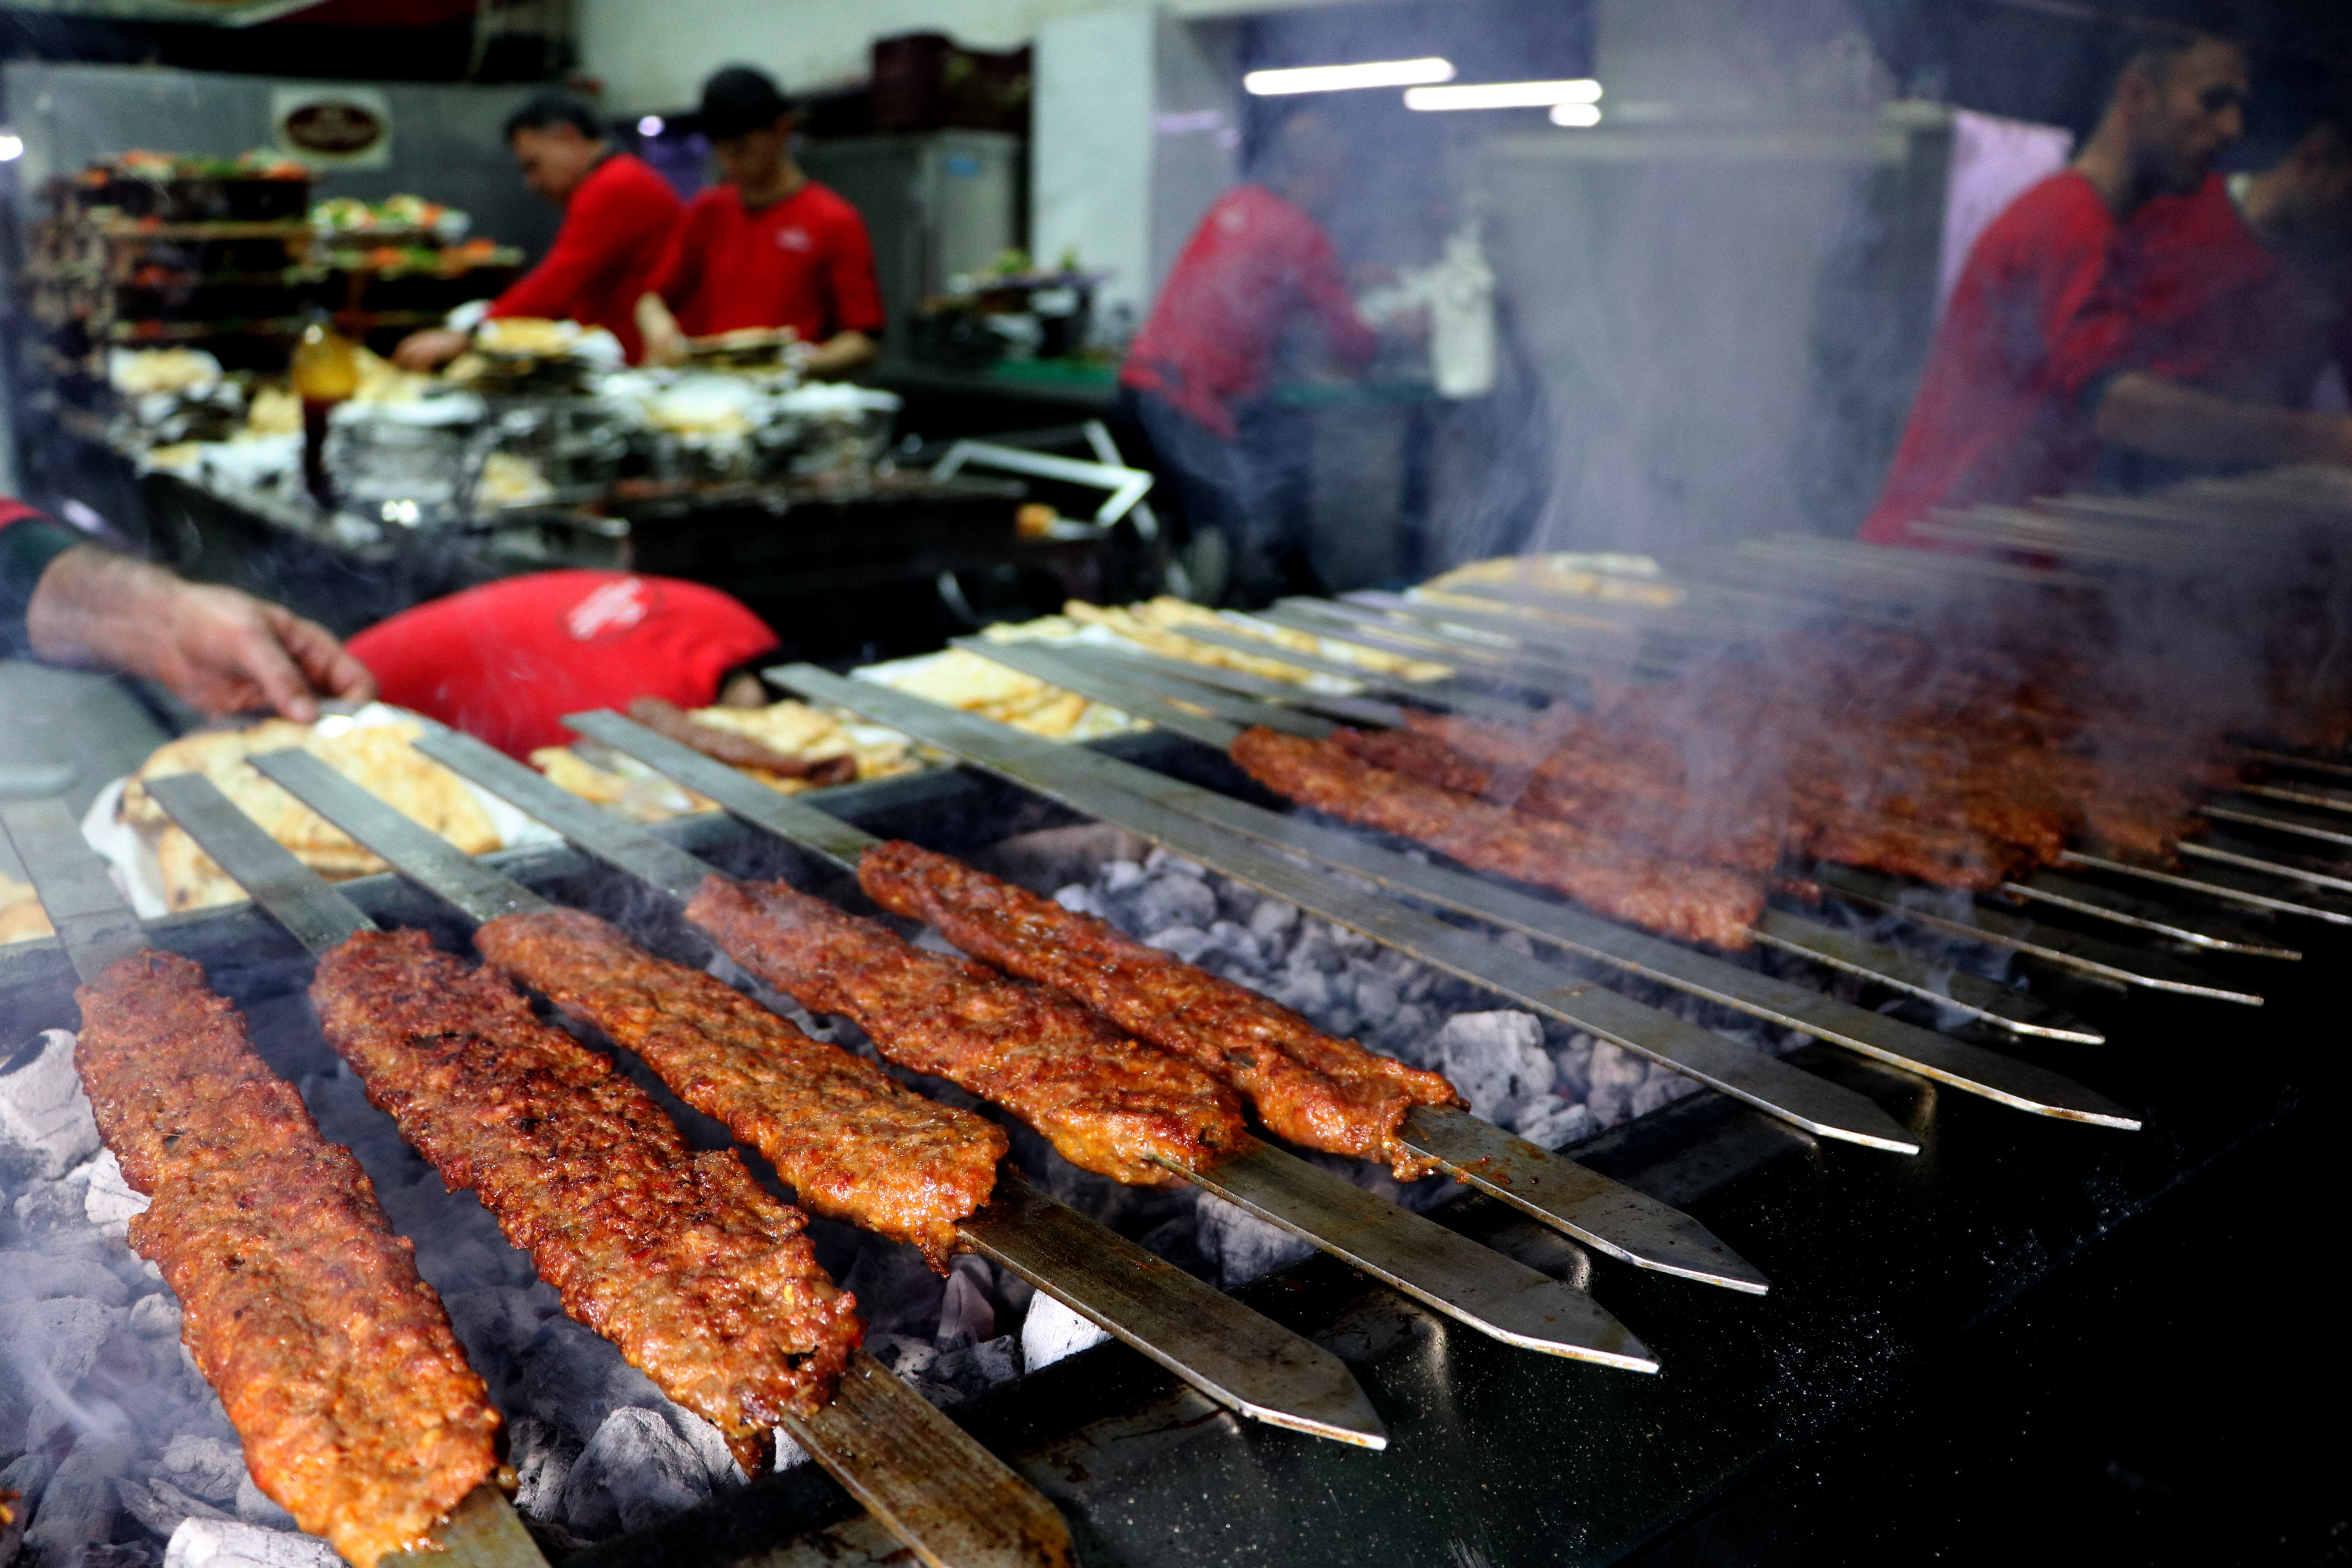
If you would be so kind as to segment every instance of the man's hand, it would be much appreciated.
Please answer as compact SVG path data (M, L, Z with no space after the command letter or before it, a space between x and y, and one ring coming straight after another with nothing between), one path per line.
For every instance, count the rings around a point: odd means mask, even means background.
M394 363L402 369L422 374L431 373L466 351L470 342L467 334L446 328L428 328L411 333L397 345L392 357Z
M40 577L26 617L33 654L49 662L89 666L152 678L206 714L217 716L266 707L306 723L317 718L320 695L358 702L373 700L376 689L373 676L327 630L284 609L230 588L189 584L151 564L93 546L78 546L59 555Z
M688 357L685 333L661 297L649 291L640 296L634 311L643 343L640 363L648 366L659 367L682 365Z

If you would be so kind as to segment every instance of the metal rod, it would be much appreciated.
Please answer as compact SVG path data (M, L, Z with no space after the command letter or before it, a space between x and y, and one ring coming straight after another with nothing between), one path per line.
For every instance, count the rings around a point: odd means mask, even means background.
M1115 787L1088 784L1083 771L1101 755L1039 742L1009 728L864 682L849 682L813 666L796 665L767 670L769 677L812 698L851 709L1091 816L1123 826L1259 889L1677 1071L1818 1135L1905 1153L1917 1152L1918 1143L1872 1100L1619 994L1385 899L1363 895L1234 835Z
M1362 1447L1385 1447L1385 1428L1343 1363L1035 1189L1008 1166L1001 1169L990 1203L958 1225L958 1239L1069 1307L1228 1407L1254 1418ZM281 751L255 760L264 773L406 876L478 921L553 906L418 826L307 752ZM780 805L818 817L852 835L858 831L688 751L695 757Z
M2239 785L2235 793L2263 799L2297 805L2306 805L2338 814L2352 814L2352 795L2317 784L2280 784L2263 783L2249 783Z
M951 638L951 646L1135 715L1130 701L1137 693L1180 702L1215 717L1241 723L1260 723L1310 739L1327 738L1334 727L1327 720L1189 681L1172 680L1139 668L1106 668L1108 660L1091 665L1061 651L1033 642L995 642L975 637Z
M434 1548L423 1551L388 1554L379 1560L378 1568L546 1568L546 1561L503 1492L488 1480L466 1495L441 1527L432 1533Z
M811 1417L784 1416L783 1425L800 1445L925 1563L947 1568L1067 1568L1074 1561L1066 1530L1057 1512L1021 1478L865 1352L856 1352L833 1401ZM181 818L166 795L157 799L213 859L316 954L323 955L356 931L375 929L373 921L239 811L203 811ZM208 793L228 805L209 780L187 774L183 799ZM352 792L365 793L320 764L319 769Z
M2302 814L2258 801L2222 799L2206 803L2198 808L2198 814L2210 820L2256 827L2344 847L2352 846L2352 825L2338 818Z
M1378 647L1384 638L1392 648L1410 648L1395 640L1403 637L1433 645L1442 659L1471 667L1483 678L1574 698L1589 691L1592 675L1621 676L1632 669L1632 659L1569 661L1523 646L1475 640L1468 631L1452 632L1427 621L1407 621L1376 611L1333 601L1288 599L1256 614L1266 619L1331 637L1345 637Z
M2216 952L2287 961L2300 961L2303 953L2233 923L2179 910L2158 900L2137 897L2049 870L2036 870L2021 879L2005 881L2002 891L2022 900L2038 901Z
M2267 765L2315 773L2327 777L2352 780L2352 763L2330 761L2293 753L2260 749L2250 749L2245 753L2249 760Z
M2105 1036L2095 1026L2039 998L1906 951L1873 942L1850 931L1768 906L1749 930L1756 942L1963 1013L2013 1034L2090 1045L2105 1044Z
M1349 662L1301 652L1266 639L1237 631L1192 625L1173 636L1250 655L1301 669L1357 682L1366 688L1427 707L1468 713L1507 724L1525 724L1534 710L1526 704L1463 689L1450 680L1418 681Z
M714 869L671 847L635 824L571 797L536 773L471 738L454 733L432 736L430 754L549 825L580 848L626 871L637 865L665 863L642 842L649 840L709 875ZM1527 1326L1521 1322L1491 1325L1481 1319L1475 1302L1491 1298L1496 1279L1522 1270L1558 1291L1570 1289L1486 1248L1474 1247L1485 1273L1428 1278L1419 1272L1428 1249L1416 1240L1421 1226L1444 1231L1421 1216L1378 1199L1390 1217L1386 1238L1360 1231L1344 1242L1317 1236L1311 1215L1283 1223L1323 1249L1358 1262L1357 1253L1383 1247L1388 1272L1412 1279L1413 1294L1472 1326L1514 1343L1526 1343ZM1599 1308L1561 1301L1554 1309L1557 1334L1540 1347L1554 1354L1626 1365L1625 1331ZM653 883L684 900L699 885L699 876L691 887Z
M2315 887L2352 894L2352 864L2312 858L2307 864L2303 858L2284 860L2212 842L2183 841L2177 847L2183 858L2245 869L2271 877L2298 881ZM2322 870L2321 867L2335 867L2336 870Z
M1273 703L1307 709L1356 725L1375 728L1399 728L1406 722L1406 710L1397 705L1363 698L1321 692L1303 685L1269 679L1220 666L1184 661L1123 648L1098 648L1094 645L1073 645L1073 651L1105 652L1116 660L1166 678L1186 679Z
M2008 948L2115 984L2256 1006L2264 1001L2259 994L2231 987L2198 968L2165 954L2086 937L1978 905L1965 913L1947 913L1920 905L1917 889L1905 883L1843 867L1817 867L1815 878L1826 890L1854 902L1890 912L1909 922L1972 942Z
M2258 910L2306 917L2336 925L2352 926L2352 901L2331 900L2315 891L2294 900L2278 895L2265 879L2223 867L2200 872L2144 865L2108 855L2068 850L2061 855L2062 865L2142 880Z
M1587 1244L1645 1267L1760 1294L1765 1279L1689 1217L1462 1111L1423 1107L1410 1115L1400 1135L1406 1146L1473 1186ZM702 754L609 711L568 716L565 724L702 794L747 823L825 857L853 873L865 847L877 841L810 804L780 795ZM1641 1237L1643 1255L1632 1253L1620 1236Z
M105 864L83 840L77 822L59 800L46 798L0 804L0 827L11 840L76 974L86 983L94 983L107 968L149 945L143 924L111 881Z

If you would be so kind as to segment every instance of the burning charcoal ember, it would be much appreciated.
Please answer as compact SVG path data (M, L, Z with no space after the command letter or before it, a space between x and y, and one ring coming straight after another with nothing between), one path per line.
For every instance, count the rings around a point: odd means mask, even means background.
M1558 1069L1545 1047L1542 1024L1531 1014L1516 1011L1456 1014L1440 1031L1437 1041L1448 1078L1469 1099L1473 1113L1499 1126L1515 1127L1522 1109L1549 1097Z
M1108 1332L1057 1300L1041 1292L1034 1299L1023 1323L1019 1343L1024 1370L1032 1372L1110 1339Z
M219 1505L233 1504L247 1478L247 1466L241 1451L235 1441L184 1433L173 1437L165 1447L161 1460L161 1475L198 1500Z
M246 1523L276 1531L293 1531L297 1530L297 1521L291 1513L263 1493L249 1475L241 1478L235 1503L235 1511L238 1520Z
M58 1180L100 1150L100 1134L74 1066L74 1036L52 1029L0 1063L0 1176L33 1175L49 1181Z
M1539 1147L1556 1150L1580 1141L1597 1130L1589 1105L1571 1102L1552 1095L1522 1113L1515 1130L1518 1135Z
M1229 1290L1306 1258L1313 1249L1309 1243L1203 1191L1198 1197L1196 1210L1201 1250L1216 1270L1220 1287Z
M327 1543L315 1538L230 1521L191 1519L173 1531L163 1560L163 1568L338 1568L341 1561Z
M183 1314L176 1301L165 1292L141 1298L132 1307L131 1324L135 1332L151 1341L167 1341L176 1342L183 1330Z
M66 1184L80 1187L84 1194L84 1215L93 1227L108 1235L127 1235L130 1221L148 1209L149 1199L131 1189L123 1177L118 1159L110 1150L68 1173Z
M953 1345L981 1342L995 1337L995 1313L990 1292L993 1271L984 1259L968 1255L956 1258L944 1291L939 1326L935 1338L943 1349Z
M148 1529L168 1539L186 1521L231 1521L234 1516L191 1495L163 1476L152 1476L143 1480L126 1476L118 1478L115 1484L122 1507Z
M80 1562L84 1548L110 1540L120 1508L115 1483L138 1449L137 1440L125 1433L89 1432L77 1439L45 1488L25 1537L26 1546L37 1562L72 1564Z
M723 1438L707 1423L698 1423L709 1437L701 1442L692 1428L675 1425L655 1410L628 1406L612 1411L570 1468L562 1484L559 1517L567 1529L583 1539L593 1540L643 1527L688 1508L740 1479Z

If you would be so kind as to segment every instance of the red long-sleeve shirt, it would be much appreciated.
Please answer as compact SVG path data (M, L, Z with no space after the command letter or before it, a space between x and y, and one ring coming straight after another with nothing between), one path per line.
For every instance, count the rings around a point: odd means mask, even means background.
M1157 395L1210 430L1231 440L1236 434L1233 405L1264 394L1285 323L1302 310L1318 321L1335 355L1360 365L1377 352L1378 338L1360 319L1345 286L1337 254L1327 235L1310 216L1262 185L1242 184L1219 196L1188 241L1121 369L1121 384Z
M640 357L642 345L634 310L677 223L684 205L666 181L641 159L617 152L598 163L572 193L556 238L542 260L493 301L488 315L567 319L613 331L633 363Z
M2089 180L2070 170L2042 181L2025 192L1979 237L1938 328L1904 436L1877 504L1861 534L1874 542L1927 545L1910 527L1936 508L2020 502L2082 482L2095 468L2099 446L2083 401L2095 384L2126 363L2131 342L2130 318L2107 273L2121 226Z
M877 335L885 321L868 233L855 206L815 181L805 181L792 194L759 208L746 208L737 187L724 184L700 193L688 208L647 287L665 298L688 336L703 336L743 329L791 327L804 342L819 343L850 330Z
M2352 369L2352 303L2341 268L2303 263L2265 245L2248 225L2220 174L2214 174L2193 195L2157 197L2136 216L2116 268L2117 285L2133 316L2133 366L2234 400L2284 407L2305 407L2330 361Z

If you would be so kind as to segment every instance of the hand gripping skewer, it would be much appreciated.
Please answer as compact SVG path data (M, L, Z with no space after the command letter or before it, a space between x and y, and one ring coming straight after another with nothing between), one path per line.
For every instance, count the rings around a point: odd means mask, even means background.
M107 968L149 946L143 925L112 884L104 862L88 848L72 816L53 798L0 805L0 826L16 847L70 963L84 984L96 984ZM432 1536L436 1551L385 1556L378 1568L430 1562L445 1568L546 1568L546 1561L496 1484L485 1480L464 1498ZM184 780L155 781L179 785Z
M787 1415L782 1424L794 1440L929 1568L1068 1568L1074 1559L1066 1525L1054 1507L1010 1468L865 1352L854 1354L832 1401L811 1416ZM152 781L156 799L213 859L310 952L322 956L356 931L375 929L372 919L269 837L202 774L186 774Z
M1000 1170L992 1200L960 1226L960 1239L1192 1384L1215 1402L1254 1419L1372 1448L1386 1446L1383 1426L1344 1364L1333 1356L1060 1203L1008 1167ZM406 876L478 922L554 906L413 822L308 752L287 751L256 758L257 767Z
M1639 1341L1590 1297L1409 1211L1387 1204L1323 1170L1262 1142L1206 1171L1179 1169L1173 1173L1248 1208L1251 1212L1489 1336L1528 1349L1640 1372L1655 1372L1657 1364ZM424 737L417 748L527 811L583 849L685 903L716 869L650 832L559 789L540 774L467 736L449 732Z
M1689 1216L1457 1109L1416 1106L1399 1131L1404 1144L1469 1184L1578 1239L1629 1262L1738 1289L1761 1292L1763 1278ZM714 801L741 820L810 851L855 875L860 856L878 839L806 802L785 796L698 752L609 711L567 717L571 728L636 759Z
M818 700L850 709L1089 816L1115 822L1276 897L1660 1064L1816 1135L1904 1153L1916 1153L1919 1143L1873 1100L1591 982L1383 898L1360 893L1237 837L1101 781L1100 753L1036 741L1010 728L806 665L770 669L769 677Z

